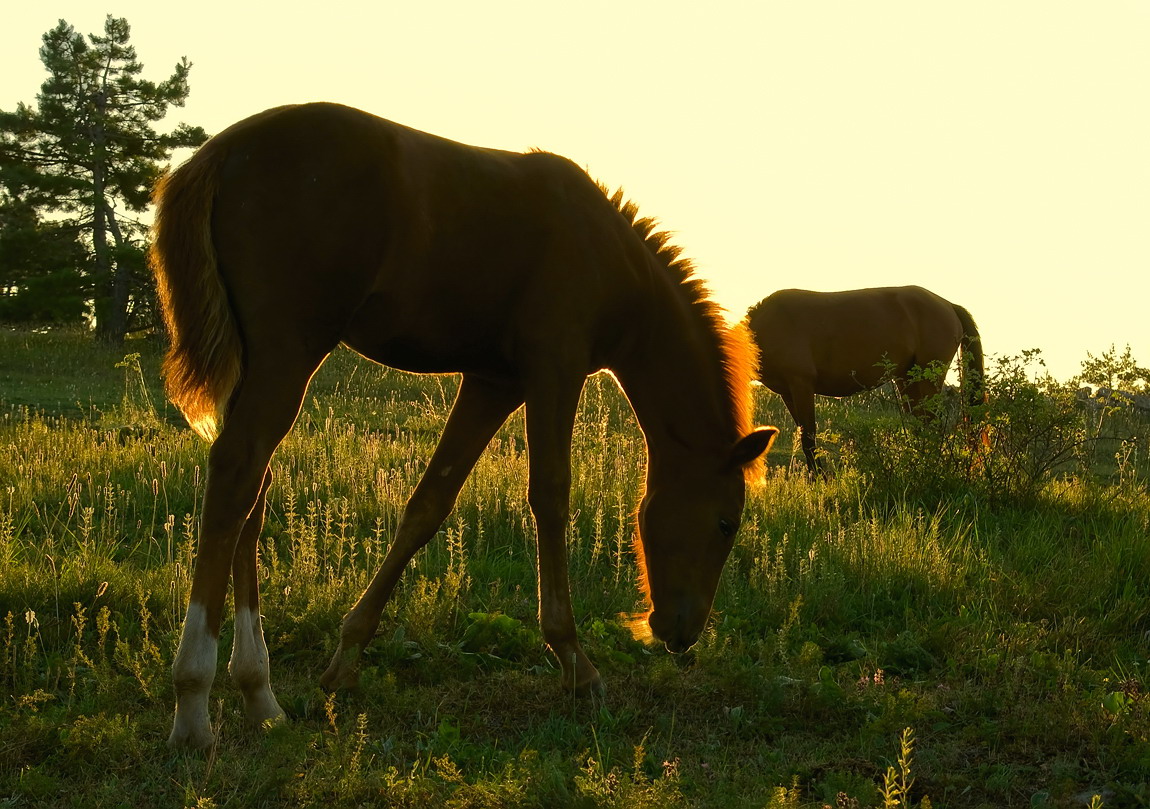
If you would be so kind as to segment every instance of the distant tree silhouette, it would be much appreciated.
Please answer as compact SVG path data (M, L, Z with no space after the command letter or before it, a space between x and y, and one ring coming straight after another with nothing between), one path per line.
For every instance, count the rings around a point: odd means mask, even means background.
M42 85L34 107L20 103L14 112L0 111L0 238L0 284L14 311L33 309L46 288L58 283L67 297L78 294L92 301L98 337L108 342L120 342L131 327L150 315L151 285L144 268L146 228L137 217L149 206L151 188L177 147L196 147L208 137L202 128L180 124L167 134L155 130L171 106L183 106L189 94L188 76L191 64L183 57L168 78L159 84L139 78L143 69L131 44L128 21L108 15L102 35L81 36L64 20L44 35L39 57L50 75ZM56 244L59 251L29 261L28 240L40 245ZM70 306L56 315L75 315ZM13 303L24 296L27 307ZM69 244L83 247L80 255Z
M1079 378L1083 383L1096 387L1133 392L1150 392L1150 369L1139 366L1133 356L1131 348L1128 344L1120 356L1115 346L1111 345L1109 349L1097 357L1087 351L1087 359L1082 362Z

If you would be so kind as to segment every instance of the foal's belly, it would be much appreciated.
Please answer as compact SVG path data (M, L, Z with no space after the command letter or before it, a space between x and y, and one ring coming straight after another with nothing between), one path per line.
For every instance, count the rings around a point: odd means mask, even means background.
M514 374L514 364L511 358L511 340L478 317L458 318L427 310L417 317L411 314L391 311L386 307L372 307L359 312L342 336L343 343L366 357L389 367L416 373L481 373L493 376L509 376Z

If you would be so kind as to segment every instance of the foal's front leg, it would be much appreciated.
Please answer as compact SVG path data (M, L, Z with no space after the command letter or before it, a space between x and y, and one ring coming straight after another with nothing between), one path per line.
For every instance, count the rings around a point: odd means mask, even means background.
M462 486L476 462L498 429L523 400L517 389L465 375L438 445L429 464L405 508L391 546L379 570L356 604L345 617L341 629L339 647L320 682L328 690L354 686L358 679L358 662L363 649L375 635L384 608L410 559L432 538L453 507Z
M538 390L527 401L527 435L529 454L529 503L535 518L538 544L538 590L540 623L545 640L558 659L561 667L564 686L579 693L603 692L603 685L599 673L582 649L577 636L571 600L566 546L571 480L570 454L573 426L582 382L578 384Z

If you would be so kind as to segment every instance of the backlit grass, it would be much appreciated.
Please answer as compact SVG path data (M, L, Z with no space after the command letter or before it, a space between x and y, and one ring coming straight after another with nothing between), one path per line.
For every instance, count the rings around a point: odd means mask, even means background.
M564 692L536 625L535 545L527 500L522 414L515 415L484 455L437 539L414 560L386 612L357 691L328 696L315 683L334 649L339 622L381 561L402 507L430 454L455 392L455 379L387 372L344 351L322 368L296 428L278 451L260 562L263 608L277 694L293 721L263 734L246 731L224 668L231 637L225 625L213 705L221 741L208 757L170 753L164 745L173 701L169 673L188 590L207 449L161 401L156 347L142 342L129 364L76 335L3 333L0 347L0 806L722 806L1085 806L1138 806L1150 801L1150 672L1150 502L1142 461L1147 424L1123 415L1133 464L1106 463L1112 448L1048 474L1032 492L994 498L981 484L939 476L921 487L880 477L850 443L859 425L903 422L881 399L821 403L823 423L838 472L813 482L793 463L790 423L778 400L760 391L761 420L785 428L764 483L749 493L743 529L724 576L711 626L691 654L677 656L633 642L619 617L639 604L630 541L643 464L641 435L610 377L589 380L576 432L569 553L580 638L608 684L606 698L576 699ZM895 457L895 474L916 469L913 458ZM155 409L142 402L141 372Z

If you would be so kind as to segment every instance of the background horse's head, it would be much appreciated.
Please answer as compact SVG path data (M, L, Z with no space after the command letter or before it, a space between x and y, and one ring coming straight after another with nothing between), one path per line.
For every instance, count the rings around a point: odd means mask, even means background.
M680 464L664 473L652 468L648 476L647 488L638 512L638 530L634 545L640 569L640 584L650 604L647 612L634 617L631 630L641 639L662 641L670 652L684 652L697 641L708 619L724 564L731 551L741 520L745 496L745 467L768 450L778 432L774 427L758 428L739 440L731 450L709 464Z

